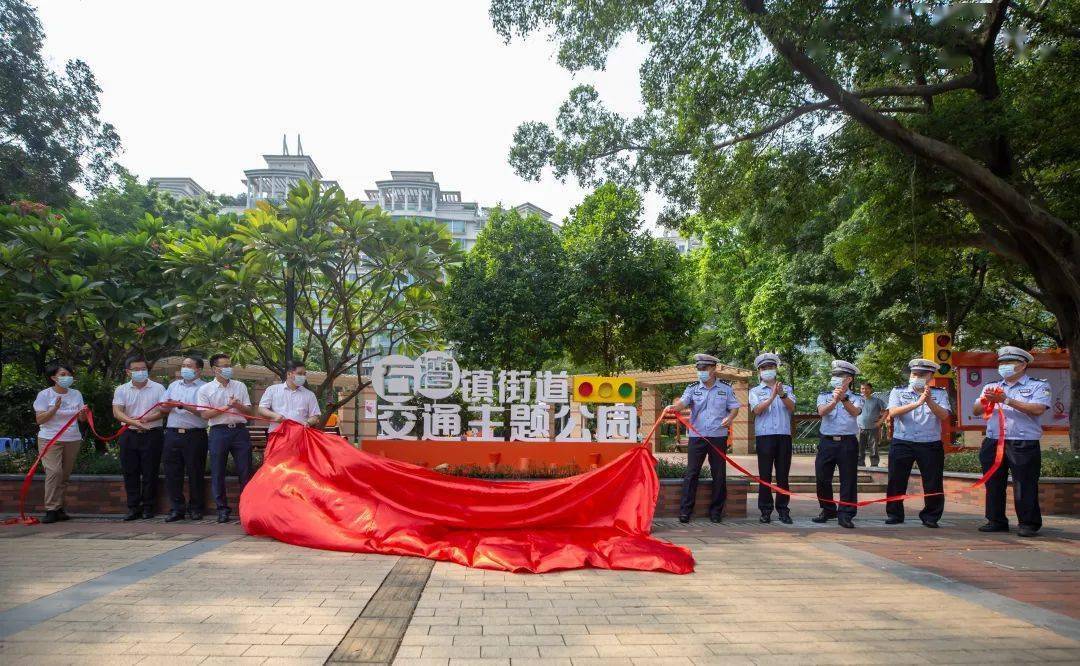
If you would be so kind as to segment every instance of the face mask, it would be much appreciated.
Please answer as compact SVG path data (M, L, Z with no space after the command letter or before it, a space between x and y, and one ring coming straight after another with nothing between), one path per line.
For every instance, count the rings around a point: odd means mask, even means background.
M193 380L196 376L196 370L191 368L183 367L180 369L181 379L188 381Z
M769 369L760 371L759 376L764 381L774 381L777 375L777 370L773 369Z
M697 376L700 382L704 383L708 381L711 376L711 372L707 370L697 370Z
M1013 364L1003 364L998 366L998 371L1002 378L1006 378L1012 376L1016 371L1016 366Z
M148 370L136 370L131 373L132 382L141 383L146 381L148 377Z
M223 367L219 369L221 377L227 379L231 379L233 375L233 369L230 367Z
M840 388L844 382L844 378L836 376L830 378L830 386L835 389L836 388Z
M298 386L303 386L306 382L306 375L295 375L293 379L294 383Z
M64 375L66 376L61 376L56 379L57 385L65 389L71 387L74 381L74 377L70 375Z
M909 377L909 385L913 390L918 391L923 391L927 384L926 378L918 377Z

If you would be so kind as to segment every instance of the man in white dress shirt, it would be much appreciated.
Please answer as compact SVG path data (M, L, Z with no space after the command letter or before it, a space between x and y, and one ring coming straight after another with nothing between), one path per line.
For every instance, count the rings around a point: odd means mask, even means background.
M269 432L275 431L283 420L291 420L308 425L316 425L321 417L321 411L314 393L305 387L307 379L306 369L302 361L289 361L286 367L286 382L269 386L264 392L259 403L258 414L276 421L269 426Z
M237 470L241 491L251 477L252 469L252 449L246 414L250 413L251 404L248 389L244 383L232 379L233 371L230 357L225 354L214 354L209 361L215 379L203 385L197 392L198 405L210 407L200 411L199 416L208 421L210 428L208 445L211 465L211 482L219 524L229 522L230 514L226 493L225 480L227 457L231 453Z
M125 359L125 369L130 381L117 387L113 397L113 414L116 419L128 426L119 439L121 467L124 481L128 512L124 517L125 521L154 517L156 508L156 494L163 447L162 412L157 406L163 399L166 387L149 379L150 364L140 355L133 355Z
M205 491L204 478L208 447L207 421L203 419L189 406L198 404L197 391L206 383L199 377L204 366L203 358L187 357L181 362L180 377L171 383L166 391L162 410L168 414L164 436L163 454L166 490L171 503L171 509L166 522L181 520L188 514L192 520L202 520L205 509ZM188 476L189 496L186 505L183 491L185 472Z

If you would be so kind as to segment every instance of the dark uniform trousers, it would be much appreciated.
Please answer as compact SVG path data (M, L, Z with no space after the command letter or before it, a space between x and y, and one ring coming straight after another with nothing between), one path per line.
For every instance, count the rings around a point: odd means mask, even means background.
M858 464L859 443L856 435L821 435L819 440L817 454L815 462L816 492L819 498L819 505L828 516L835 517L838 513L853 517L858 513L856 507L839 505L829 501L833 499L832 479L835 471L839 469L840 483L840 501L857 502Z
M709 516L722 516L726 500L726 461L713 446L726 449L728 436L706 438L690 437L688 441L688 451L687 466L683 481L681 504L679 514L687 516L692 515L695 503L700 473L707 455L713 480Z
M760 435L755 438L758 466L758 475L763 481L772 482L774 466L776 473L776 485L785 489L789 489L789 476L792 459L792 435L775 434L773 435ZM773 491L764 485L759 484L758 493L758 508L763 512L771 512L774 507ZM787 494L777 493L775 504L776 509L782 514L788 511L790 498Z
M985 514L988 522L1001 526L1008 526L1005 510L1008 474L1012 474L1015 511L1020 525L1039 530L1042 525L1041 513L1038 498L1038 486L1041 464L1041 450L1039 440L1005 440L1005 455L999 470L985 483ZM980 452L980 460L984 474L992 467L995 457L997 444L996 439L984 438Z
M166 490L170 499L172 511L182 513L186 512L201 513L205 512L205 486L204 479L208 448L208 436L205 428L166 428L164 435L164 444L163 455ZM184 475L188 476L189 498L185 505L184 491Z
M921 475L923 493L943 493L944 448L942 441L928 442L915 442L894 438L890 446L888 461L887 497L906 494L913 464L917 464ZM924 508L919 514L920 520L927 522L938 522L942 516L945 502L943 494L924 497ZM887 502L885 511L889 517L904 519L904 509L903 500Z
M243 424L227 425L226 424L211 426L209 436L209 450L211 469L212 488L218 512L228 512L229 508L226 493L225 481L227 457L231 453L238 474L241 492L251 476L252 464L252 445L247 427Z
M157 483L161 465L163 438L162 427L142 431L129 428L124 430L119 439L120 459L128 509L155 512Z

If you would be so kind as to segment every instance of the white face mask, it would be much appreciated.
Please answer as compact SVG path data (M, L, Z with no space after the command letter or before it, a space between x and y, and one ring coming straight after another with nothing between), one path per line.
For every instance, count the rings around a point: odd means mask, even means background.
M710 379L711 375L711 371L707 370L697 370L697 376L700 382L705 383Z
M293 376L293 382L298 386L303 386L306 382L306 375L298 375Z
M922 377L912 376L909 379L909 385L913 390L918 391L923 391L927 384L927 379Z
M835 389L836 388L840 388L844 383L844 377L835 376L830 378L830 386Z
M998 366L998 371L1002 378L1006 378L1010 377L1016 373L1016 364L1002 364Z
M761 370L759 374L760 378L764 381L772 381L776 379L777 373L777 369L767 369L765 370Z

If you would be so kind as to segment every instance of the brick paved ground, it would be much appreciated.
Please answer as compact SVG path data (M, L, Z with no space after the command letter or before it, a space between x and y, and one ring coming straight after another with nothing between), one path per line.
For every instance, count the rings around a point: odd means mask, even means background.
M699 565L692 576L587 570L541 575L514 575L436 563L402 638L395 663L456 665L479 660L489 664L802 663L952 663L1046 661L1080 662L1079 519L1049 518L1043 539L975 533L978 516L950 511L936 532L911 523L891 529L881 525L881 507L861 511L855 531L812 525L813 504L796 501L794 528L742 519L721 525L657 521L657 536L691 546ZM242 535L237 525L77 520L57 525L0 528L0 633L6 620L30 615L47 601L91 590L91 599L0 640L0 663L14 664L324 663L399 558L308 550ZM156 562L198 543L210 548L146 576L128 565ZM110 587L108 572L129 571L133 577Z

